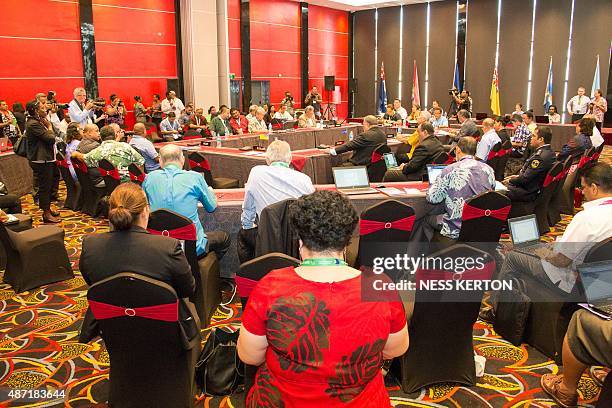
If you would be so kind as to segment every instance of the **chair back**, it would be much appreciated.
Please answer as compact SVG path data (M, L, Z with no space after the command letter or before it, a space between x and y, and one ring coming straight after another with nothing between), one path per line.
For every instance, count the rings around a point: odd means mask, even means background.
M243 310L246 308L248 298L257 283L271 271L276 269L280 269L292 266L295 267L299 266L300 262L299 260L290 256L277 252L273 252L242 263L239 270L236 274L235 281L236 281L237 291L240 296Z
M501 149L501 142L497 142L491 149L487 157L488 158L483 158L489 166L493 169L495 169L500 158L498 155Z
M64 153L58 152L56 156L56 161L61 177L65 184L67 193L64 203L64 208L75 210L79 209L81 196L81 186L74 180L70 171L70 165L67 161Z
M556 161L546 175L540 190L540 192L535 201L535 214L537 219L540 235L550 232L550 226L548 218L549 210L549 206L555 192L557 186L556 183L565 176L562 175L564 164Z
M279 252L295 258L299 258L299 239L297 233L292 226L289 217L288 208L296 199L287 199L267 206L263 209L259 218L255 251L255 256L257 257L274 252Z
M496 181L500 181L503 180L506 166L510 154L512 150L512 145L510 140L505 140L502 144L499 151L495 154L498 159L494 168Z
M141 167L134 163L131 163L128 167L129 176L131 181L141 186L145 179L146 175L142 169Z
M213 186L213 178L210 165L207 159L204 154L200 152L195 151L189 153L188 157L188 161L190 169L197 172L202 173L204 177L206 182L208 186Z
M449 162L450 158L449 154L447 152L441 151L443 152L438 153L432 160L431 164L446 164Z
M507 220L511 207L511 200L506 196L495 191L487 191L471 198L466 201L463 208L461 228L458 241L463 242L478 242L497 243L501 235Z
M88 290L87 297L91 311L99 326L102 338L108 351L111 365L109 403L115 406L176 406L187 407L192 406L194 366L190 359L191 353L184 348L179 317L179 300L174 289L166 283L130 272L124 272L93 284Z
M606 261L612 260L612 236L592 246L584 257L584 262L587 263Z
M605 143L603 143L598 147L596 149L593 158L593 162L597 162L605 146Z
M545 178L544 185L551 182L555 183L553 192L548 207L548 221L550 226L556 225L561 219L560 213L564 195L563 191L566 180L569 176L570 169L572 165L572 158L568 157L563 164L563 167L560 173L554 178Z
M589 164L593 159L594 161L597 149L595 147L591 147L584 151L584 152L580 157L579 155L578 165L578 169L582 170L585 166Z
M110 196L114 190L121 182L120 175L118 170L111 162L106 159L99 160L99 170L101 175L104 180L105 185L106 195Z
M371 182L380 182L382 181L386 171L387 170L386 163L383 156L386 153L390 153L391 151L387 144L385 143L377 146L372 153L371 161L367 168L368 177Z
M77 179L81 185L83 189L93 189L94 187L93 183L88 173L88 168L86 164L81 160L75 157L71 157L71 162L77 176Z

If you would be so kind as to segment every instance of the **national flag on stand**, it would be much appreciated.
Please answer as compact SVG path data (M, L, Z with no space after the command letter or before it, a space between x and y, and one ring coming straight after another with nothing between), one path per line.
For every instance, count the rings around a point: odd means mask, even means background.
M456 61L454 75L453 83L453 87L458 90L461 91L460 83L459 78L459 72L458 61Z
M545 113L548 113L549 108L553 103L553 66L552 55L551 57L549 67L549 71L545 93L544 102L543 102Z
M497 116L501 115L500 103L499 92L499 80L497 70L497 68L494 68L490 96L490 105L492 113Z
M595 91L600 88L600 80L599 59L599 55L597 55L597 59L595 71L593 81L591 93L591 98L595 98Z
M380 84L379 88L378 105L378 114L384 114L386 111L387 99L387 95L385 81L384 66L384 62L381 62Z
M414 60L413 80L411 100L412 100L412 106L416 105L421 106L420 99L419 85L418 80L418 76L416 60Z

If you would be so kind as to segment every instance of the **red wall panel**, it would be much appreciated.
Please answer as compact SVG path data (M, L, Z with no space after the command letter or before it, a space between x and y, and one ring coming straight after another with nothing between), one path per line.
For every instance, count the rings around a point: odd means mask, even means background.
M266 22L275 25L285 25L294 26L299 28L300 24L299 3L287 0L250 0L250 11L251 29L254 22Z
M71 39L80 40L80 30L78 22L78 3L42 1L38 0L28 0L12 1L2 1L0 32L0 36L7 36L64 39Z
M173 78L177 76L176 71L176 46L170 46L147 45L141 44L137 45L116 43L100 43L96 42L96 48L98 72L98 78L119 76L136 77L162 77Z
M172 12L158 11L148 11L140 9L135 9L101 6L93 6L95 35L96 42L101 41L113 41L139 43L170 44L176 45L175 20L175 14Z
M237 79L241 79L241 61L240 20L240 0L227 0L228 29L229 59L229 72L235 74Z
M169 0L93 0L94 6L99 5L104 5L120 7L127 8L136 8L156 10L162 10L167 11L174 12L174 2Z

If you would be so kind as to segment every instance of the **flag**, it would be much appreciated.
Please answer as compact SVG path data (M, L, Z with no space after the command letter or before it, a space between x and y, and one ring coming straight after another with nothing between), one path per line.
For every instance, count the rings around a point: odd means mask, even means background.
M381 62L380 84L379 88L378 107L378 114L382 114L386 112L387 98L384 69L384 62Z
M453 87L458 90L461 91L459 77L459 72L458 61L456 61L455 70L454 72Z
M551 57L549 67L549 71L545 93L544 102L543 102L545 113L548 113L549 108L553 103L553 66L552 55Z
M416 60L414 60L413 82L412 89L412 106L416 105L421 106L420 101L420 96L418 80L418 76Z
M500 103L499 92L499 80L497 70L497 68L494 68L490 96L490 105L492 113L497 116L501 115Z
M597 55L597 60L595 70L592 87L591 94L591 98L595 98L595 91L600 88L600 83L599 62L599 55Z

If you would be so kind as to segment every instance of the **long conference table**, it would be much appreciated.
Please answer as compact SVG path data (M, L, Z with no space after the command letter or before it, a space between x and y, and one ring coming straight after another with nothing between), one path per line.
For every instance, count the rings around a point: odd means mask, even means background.
M218 205L215 211L208 214L203 207L199 206L199 216L205 231L221 230L226 232L230 235L231 243L229 250L221 261L221 276L226 277L232 277L239 268L236 245L238 232L241 227L240 219L244 194L244 188L238 189L221 189L215 190ZM428 213L429 209L425 197L428 183L418 182L395 182L383 184L387 187L394 187L401 190L408 187L411 191L401 196L391 197L381 192L373 194L353 195L347 196L359 215L368 207L388 199L396 199L414 207L417 222ZM316 190L335 190L335 185L331 184L315 185ZM381 183L372 183L372 187L376 187Z

